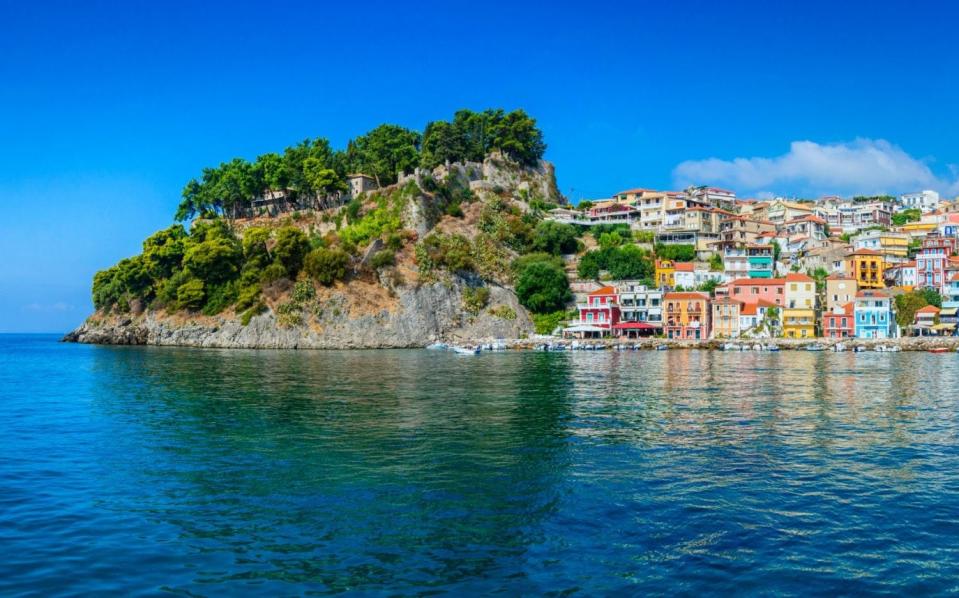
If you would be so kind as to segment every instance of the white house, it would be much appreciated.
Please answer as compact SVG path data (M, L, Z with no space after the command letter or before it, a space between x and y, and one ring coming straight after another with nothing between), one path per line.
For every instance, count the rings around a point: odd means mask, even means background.
M911 209L918 209L924 212L931 211L937 209L940 202L940 197L937 191L931 190L923 190L923 191L904 194L899 197L900 210Z

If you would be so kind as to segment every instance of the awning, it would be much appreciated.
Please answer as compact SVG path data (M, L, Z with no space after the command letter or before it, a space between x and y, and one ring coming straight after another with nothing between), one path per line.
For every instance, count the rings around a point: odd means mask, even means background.
M645 322L634 322L621 322L613 326L614 329L621 330L654 330L662 328L661 324L659 326Z
M959 310L959 308L943 308L940 312L939 316L953 316L957 315L957 310Z
M952 323L940 323L932 326L933 329L938 331L951 330L955 329L956 324Z
M608 329L595 326L587 325L573 325L575 326L568 327L563 330L566 332L604 332Z

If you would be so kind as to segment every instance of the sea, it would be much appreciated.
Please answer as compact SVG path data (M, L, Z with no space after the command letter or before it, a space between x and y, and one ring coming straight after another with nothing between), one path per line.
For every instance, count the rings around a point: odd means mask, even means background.
M229 350L60 344L56 335L1 335L0 340L0 596L114 595L273 596L328 594L361 595L927 595L959 592L959 358L958 354L668 351L546 353L506 352L467 356L428 350L330 351Z

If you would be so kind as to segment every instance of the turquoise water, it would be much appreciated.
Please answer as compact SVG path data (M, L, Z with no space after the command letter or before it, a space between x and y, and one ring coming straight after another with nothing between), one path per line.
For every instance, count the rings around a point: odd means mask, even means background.
M786 595L943 593L959 591L959 355L889 354L662 352L557 354L511 353L466 357L426 351L340 352L231 351L63 345L46 336L0 336L0 594L107 594L280 595L341 592L368 594L452 593L713 594L766 592Z

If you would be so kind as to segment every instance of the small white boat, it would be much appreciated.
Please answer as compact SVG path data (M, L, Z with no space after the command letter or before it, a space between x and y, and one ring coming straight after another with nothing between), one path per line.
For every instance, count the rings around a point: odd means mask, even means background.
M807 351L813 351L817 352L820 351L824 351L824 347L822 345L816 344L811 344L813 345L808 345L806 348Z
M480 347L468 347L454 346L453 351L461 355L476 355L480 354Z
M780 351L780 349L777 345L773 344L769 344L771 345L767 345L766 350L772 352L776 352Z
M656 348L657 351L664 351L668 350L668 346L666 345L658 345Z
M432 350L446 350L449 348L447 344L439 342L430 344L425 349Z
M863 352L867 349L864 346L858 345L854 347L854 352Z

